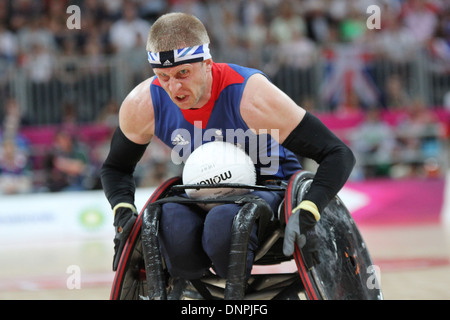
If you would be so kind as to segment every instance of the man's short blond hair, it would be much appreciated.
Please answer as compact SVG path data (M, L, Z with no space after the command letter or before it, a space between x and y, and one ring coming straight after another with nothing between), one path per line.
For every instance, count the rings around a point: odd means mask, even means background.
M206 44L210 42L210 39L203 23L196 17L185 13L168 13L158 18L152 26L148 36L146 50L152 52L158 52L167 51Z

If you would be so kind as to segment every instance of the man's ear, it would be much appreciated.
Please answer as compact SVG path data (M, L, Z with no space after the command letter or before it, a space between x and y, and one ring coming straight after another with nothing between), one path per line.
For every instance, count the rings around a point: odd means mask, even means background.
M207 59L202 62L205 64L206 70L208 72L212 70L212 65L213 61L211 57L210 59Z

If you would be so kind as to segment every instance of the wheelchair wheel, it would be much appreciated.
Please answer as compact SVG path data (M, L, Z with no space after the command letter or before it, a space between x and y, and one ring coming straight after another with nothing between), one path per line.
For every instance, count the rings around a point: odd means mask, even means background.
M141 235L142 220L144 215L144 211L147 205L165 196L172 185L174 185L180 182L179 176L168 180L155 190L140 213L132 230L122 253L120 261L114 278L110 299L113 300L136 300L145 299L147 292L146 274L145 270L142 246Z
M382 300L382 294L372 261L367 247L351 215L337 195L325 209L316 227L321 244L319 255L321 263L308 270L302 257L302 251L296 247L294 256L300 276L305 287L308 299L315 300ZM300 172L292 177L286 191L286 200L285 213L287 221L293 208L299 204L309 188L314 174L307 172Z

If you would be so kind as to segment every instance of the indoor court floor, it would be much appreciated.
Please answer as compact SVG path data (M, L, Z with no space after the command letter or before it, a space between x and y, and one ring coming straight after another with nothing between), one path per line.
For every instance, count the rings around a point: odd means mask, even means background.
M77 243L41 247L37 246L21 246L2 248L0 252L2 263L0 267L0 299L18 300L67 300L101 300L108 299L114 274L111 269L112 245L112 241ZM393 227L391 226L364 227L360 229L372 256L374 264L379 267L382 291L385 300L422 300L426 299L445 300L450 299L450 228L440 224Z

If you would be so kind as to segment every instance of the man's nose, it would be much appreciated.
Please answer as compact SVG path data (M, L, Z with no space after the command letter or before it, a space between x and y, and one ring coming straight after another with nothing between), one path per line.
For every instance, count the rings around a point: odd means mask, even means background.
M175 93L176 93L179 88L181 87L181 85L180 81L174 78L171 78L169 81L169 88L170 92Z

